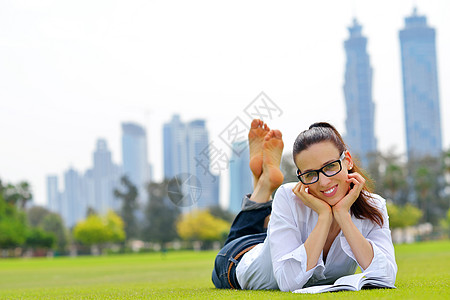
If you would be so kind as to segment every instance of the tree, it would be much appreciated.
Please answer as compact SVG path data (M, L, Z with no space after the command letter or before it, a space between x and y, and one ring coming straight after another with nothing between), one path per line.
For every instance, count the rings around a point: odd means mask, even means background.
M124 230L124 223L120 216L115 213L114 211L110 210L109 210L107 214L105 219L106 227L106 232L107 242L113 242L111 243L120 242L126 239L126 234Z
M121 218L117 214L112 211L109 211L106 216L101 217L93 214L89 216L84 220L77 223L74 229L74 236L76 240L87 246L101 246L107 243L121 242L125 239L124 224Z
M382 182L386 192L384 195L393 201L398 204L403 204L406 202L400 200L400 190L406 187L406 177L405 170L399 165L394 163L390 163L386 168L383 180Z
M227 235L230 227L230 223L218 218L212 216L209 212L205 210L206 211L194 211L190 213L182 215L177 224L177 231L180 237L186 240L213 241L225 239Z
M387 208L389 216L389 224L391 228L402 228L410 226L416 225L421 218L423 214L421 210L417 208L410 204L407 204L403 206L399 206L392 203L387 203Z
M138 195L138 191L136 187L130 181L127 176L121 177L121 183L125 189L125 193L117 189L114 190L114 196L122 200L122 207L120 213L125 225L124 229L125 229L126 238L128 239L137 238L139 235L139 230L135 215L135 213L138 207L137 199Z
M47 232L54 234L56 238L56 249L62 253L66 251L67 246L69 242L69 234L60 215L56 213L48 213L42 220L39 224L40 227Z
M14 205L23 210L28 202L32 199L31 187L27 182L23 181L16 185L11 184L7 184L6 186L2 185L1 179L0 181L0 192L3 196L5 201L10 204Z
M21 245L25 242L27 230L25 214L23 212L19 212L14 204L6 202L2 193L2 192L6 191L2 189L0 193L0 248L6 249L10 249Z
M39 228L33 228L28 231L25 243L25 246L31 248L36 249L41 248L46 249L52 249L56 241L56 237L51 233L49 233Z
M54 213L43 207L39 206L33 206L26 211L27 215L28 223L31 227L35 229L39 229L51 234L55 237L55 246L59 252L65 252L68 242L69 238L68 233L63 221L59 214Z
M414 161L408 162L410 171L412 175L412 181L414 184L415 198L417 205L421 208L424 213L423 220L434 224L438 224L439 220L443 218L449 206L448 199L445 194L445 159L439 159L432 157L425 157Z
M148 192L149 198L147 207L145 212L146 218L146 224L145 224L142 236L144 240L156 242L161 244L164 249L164 244L175 239L177 237L177 233L175 224L179 214L179 210L168 198L168 180L165 180L160 183L151 182L148 186Z
M42 221L45 217L46 216L51 213L49 210L41 206L34 206L30 208L29 208L26 212L28 222L31 227L39 227Z

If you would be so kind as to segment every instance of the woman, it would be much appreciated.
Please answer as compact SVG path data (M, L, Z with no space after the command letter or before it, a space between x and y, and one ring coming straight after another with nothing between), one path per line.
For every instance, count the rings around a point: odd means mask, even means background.
M366 185L366 180L357 167L340 135L334 127L327 123L315 123L297 137L293 149L294 161L298 169L297 174L300 182L285 184L278 189L275 195L272 210L270 196L283 180L279 167L283 145L280 131L270 130L261 120L253 120L249 134L250 156L250 165L254 178L254 193L243 200L243 209L236 217L225 245L216 257L212 280L217 288L268 289L278 288L283 291L291 291L308 286L333 283L337 278L354 273L358 265L375 276L383 276L387 282L394 284L397 270L393 246L391 239L385 202L380 196L370 193ZM270 215L270 221L266 232L265 225Z

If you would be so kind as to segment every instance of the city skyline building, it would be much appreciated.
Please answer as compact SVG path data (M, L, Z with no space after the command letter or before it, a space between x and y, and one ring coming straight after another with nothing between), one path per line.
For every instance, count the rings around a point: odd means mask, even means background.
M401 47L401 59L404 105L404 116L405 120L407 155L409 160L414 160L426 156L432 156L437 157L441 154L442 148L442 140L437 66L436 45L436 33L434 28L428 26L426 16L416 14L418 9L414 8L411 16L405 17L405 27L399 31L399 36Z
M237 150L235 152L233 149L229 164L230 176L229 183L230 181L230 194L229 205L228 210L233 213L237 214L241 209L242 200L244 195L252 193L253 189L252 174L249 165L250 160L249 153L249 149L247 139L242 141L233 143L232 148ZM246 147L242 147L242 143L246 143L248 145Z
M126 175L133 184L137 187L139 195L139 202L142 203L147 201L147 189L146 185L152 180L151 167L148 161L147 153L147 137L145 129L141 126L135 123L127 122L122 124L122 157L123 175Z
M219 176L212 174L210 167L210 157L209 134L207 130L205 120L196 120L186 123L182 122L179 115L173 115L171 121L164 124L163 129L164 177L170 180L183 174L193 175L200 184L200 191L198 199L192 199L192 206L184 208L185 211L197 208L200 209L219 205Z
M59 191L58 181L58 177L55 175L49 175L46 180L47 184L46 183L47 189L47 205L49 210L56 212L60 211L61 201L61 195Z
M60 214L67 227L73 227L78 222L86 218L87 208L92 208L99 214L105 214L109 209L116 210L120 207L120 201L114 197L113 190L118 187L121 168L112 162L112 154L108 148L106 140L102 139L98 139L96 143L96 148L93 154L93 167L89 169L83 174L71 167L65 171L63 177L64 187L61 191L58 182L58 177L54 175L47 176L47 208L52 211Z
M114 210L119 208L120 201L114 197L114 189L119 186L120 174L120 168L112 162L112 155L105 139L98 139L96 145L96 149L93 155L93 163L92 174L88 170L86 177L89 191L89 179L93 182L94 192L93 207L99 214L105 214L110 209ZM92 177L88 175L93 174Z
M352 154L359 158L363 167L368 167L370 158L369 155L377 151L377 141L375 135L375 105L372 98L372 81L373 71L370 62L370 58L367 52L367 38L362 35L362 27L355 18L352 25L348 28L350 36L344 43L346 54L346 68L345 75L344 92L346 104L346 135L345 139L350 149Z
M86 207L86 199L82 195L82 179L78 171L77 171L71 167L64 174L64 186L65 188L62 194L62 204L60 208L60 213L68 227L72 227L76 224L78 220L83 219L83 211Z

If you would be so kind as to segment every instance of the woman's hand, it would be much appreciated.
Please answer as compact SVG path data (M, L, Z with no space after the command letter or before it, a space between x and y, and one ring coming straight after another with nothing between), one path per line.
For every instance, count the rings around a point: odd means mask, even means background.
M333 214L336 219L336 215L348 213L351 207L356 200L359 196L366 182L363 176L356 172L348 174L347 182L351 184L353 183L353 187L349 188L349 191L345 197L343 198L332 207Z
M322 200L316 197L309 193L307 186L305 186L302 182L298 182L294 188L292 190L297 197L307 206L313 210L319 215L332 213L331 207L329 204Z

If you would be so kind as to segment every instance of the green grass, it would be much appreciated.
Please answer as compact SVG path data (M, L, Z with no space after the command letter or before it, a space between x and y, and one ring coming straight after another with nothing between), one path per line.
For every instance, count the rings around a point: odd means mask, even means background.
M302 295L272 291L250 291L220 290L213 288L210 278L215 252L170 252L164 256L158 253L114 256L65 258L0 259L0 299L152 299L201 298L207 299L216 298L240 298L244 299L255 298L282 299L290 297L295 298L299 297L345 299L389 298L414 299L450 299L450 241L440 241L396 246L396 254L399 270L396 283L397 290L369 290L357 292L345 292L310 295Z

